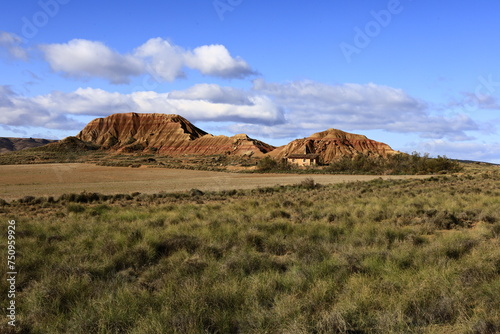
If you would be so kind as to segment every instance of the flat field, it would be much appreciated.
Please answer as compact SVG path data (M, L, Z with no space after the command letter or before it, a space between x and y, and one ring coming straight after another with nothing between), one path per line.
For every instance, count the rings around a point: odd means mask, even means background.
M307 175L287 174L252 174L157 168L137 168L100 166L82 163L67 163L65 164L50 164L6 165L0 166L0 183L1 189L0 198L7 200L19 199L25 196L59 196L66 193L96 192L106 194L129 193L138 192L147 194L184 191L195 188L205 191L213 191L237 189L250 189L260 187L295 184L305 179ZM381 177L385 179L425 178L430 176L384 176L362 175L314 175L313 177L316 182L323 184L332 184L353 181L366 181Z

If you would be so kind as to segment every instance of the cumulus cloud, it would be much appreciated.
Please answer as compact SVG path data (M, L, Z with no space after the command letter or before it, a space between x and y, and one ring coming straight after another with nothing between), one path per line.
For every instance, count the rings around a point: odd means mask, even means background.
M38 96L31 98L31 101L41 108L54 111L63 114L83 115L94 116L106 116L114 113L135 112L137 107L130 98L129 96L114 92L108 92L101 89L87 88L80 88L73 92L66 93L55 91L45 95Z
M198 70L205 75L216 76L224 78L243 78L255 73L245 61L240 58L233 58L227 49L222 45L207 45L195 48L192 52L187 52L185 56L187 66Z
M172 44L169 42L161 38L153 38L137 48L134 52L134 56L139 59L148 63L148 72L161 81L172 81L185 75L182 69L184 65L183 55L185 51L181 48Z
M180 114L190 119L209 121L220 121L241 122L257 124L264 124L270 126L284 123L283 111L278 107L268 98L264 96L253 96L249 98L250 104L240 105L225 103L215 103L205 100L195 100L173 99L168 100L168 105L170 106Z
M322 130L329 126L349 131L356 130L370 130L377 129L400 133L419 133L422 137L433 138L446 138L454 140L466 140L470 138L465 131L476 131L480 128L468 115L460 114L452 117L432 115L427 104L410 96L401 89L370 83L366 84L351 84L331 85L310 81L299 81L284 83L269 83L261 79L254 80L253 91L257 93L266 95L287 111L286 115L288 122L282 128L266 129L261 127L254 129L265 135L272 134L272 137L281 138L288 136L291 127L304 135L307 128L309 132Z
M238 57L234 58L223 45L206 45L198 47L191 51L175 45L161 38L153 38L138 47L128 54L122 54L113 50L101 42L78 39L74 39L64 44L48 44L39 46L46 60L54 71L63 73L68 76L80 78L103 78L115 84L128 83L132 77L148 74L158 81L171 81L185 76L183 69L188 68L195 69L206 75L227 78L243 78L255 73L245 61Z
M214 103L222 103L238 105L251 105L250 94L246 91L230 87L224 87L214 84L198 84L183 91L173 91L168 95L173 99L196 100L205 100Z
M64 44L53 44L41 45L40 48L44 55L46 60L54 71L58 72L62 72L69 76L76 77L95 77L104 78L115 84L124 83L128 83L131 76L136 76L144 72L144 64L138 59L130 55L122 55L112 50L101 42L91 41L80 39L74 39Z
M0 31L0 49L5 50L7 54L11 57L15 59L28 60L28 55L25 49L22 45L22 39L15 34L3 31Z

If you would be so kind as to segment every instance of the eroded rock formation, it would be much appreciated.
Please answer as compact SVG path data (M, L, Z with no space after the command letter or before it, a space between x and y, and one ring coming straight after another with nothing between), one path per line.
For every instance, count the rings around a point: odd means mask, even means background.
M276 159L284 158L292 154L299 154L310 153L319 154L319 158L321 163L327 164L344 156L354 156L361 153L367 155L387 157L387 155L397 153L389 145L369 139L363 135L354 134L335 129L328 129L328 130L316 133L307 138L297 139L284 146L279 147L268 154Z
M104 118L99 118L90 122L77 136L80 140L91 142L99 145L103 148L119 152L154 152L167 155L182 155L186 154L207 155L221 154L236 155L246 155L261 156L266 153L272 151L275 147L241 134L230 137L224 136L214 136L198 128L181 116L170 114L148 114L126 113L124 114L114 114Z

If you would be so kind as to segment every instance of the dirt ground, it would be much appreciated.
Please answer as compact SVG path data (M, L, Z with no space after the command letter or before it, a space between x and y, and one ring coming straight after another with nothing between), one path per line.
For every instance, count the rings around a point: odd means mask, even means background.
M309 177L321 184L328 184L355 181L365 181L381 177L387 179L425 178L429 176L382 176L360 175L310 175L278 174L249 174L156 168L142 168L108 167L87 164L74 163L70 164L16 165L0 166L0 199L11 200L21 198L28 195L33 196L58 196L65 193L96 192L105 194L128 193L137 192L146 193L173 192L184 191L196 188L202 190L215 190L248 189L268 186L294 184L298 183Z

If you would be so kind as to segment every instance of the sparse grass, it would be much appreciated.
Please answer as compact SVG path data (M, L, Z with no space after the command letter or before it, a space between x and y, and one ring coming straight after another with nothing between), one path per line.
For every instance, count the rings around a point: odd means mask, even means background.
M221 192L192 190L185 193L103 195L90 193L67 195L52 199L32 198L2 203L2 215L16 220L18 253L17 311L19 332L32 333L495 333L500 331L500 173L496 171L483 175L442 176L423 180L373 181L320 186L311 178L296 185ZM1 284L0 295L7 296L6 285ZM4 276L5 266L0 266L0 275ZM1 243L2 255L6 244Z
M92 163L100 166L119 167L129 167L136 168L142 166L154 167L212 171L225 171L229 167L237 166L243 168L254 166L257 164L258 158L239 156L215 155L210 156L190 155L185 155L173 157L171 156L146 153L141 151L140 147L131 146L121 153L111 152L99 149L87 143L89 147L86 149L80 146L72 147L77 144L70 142L69 148L65 146L45 146L0 154L0 165L38 164L57 163Z

